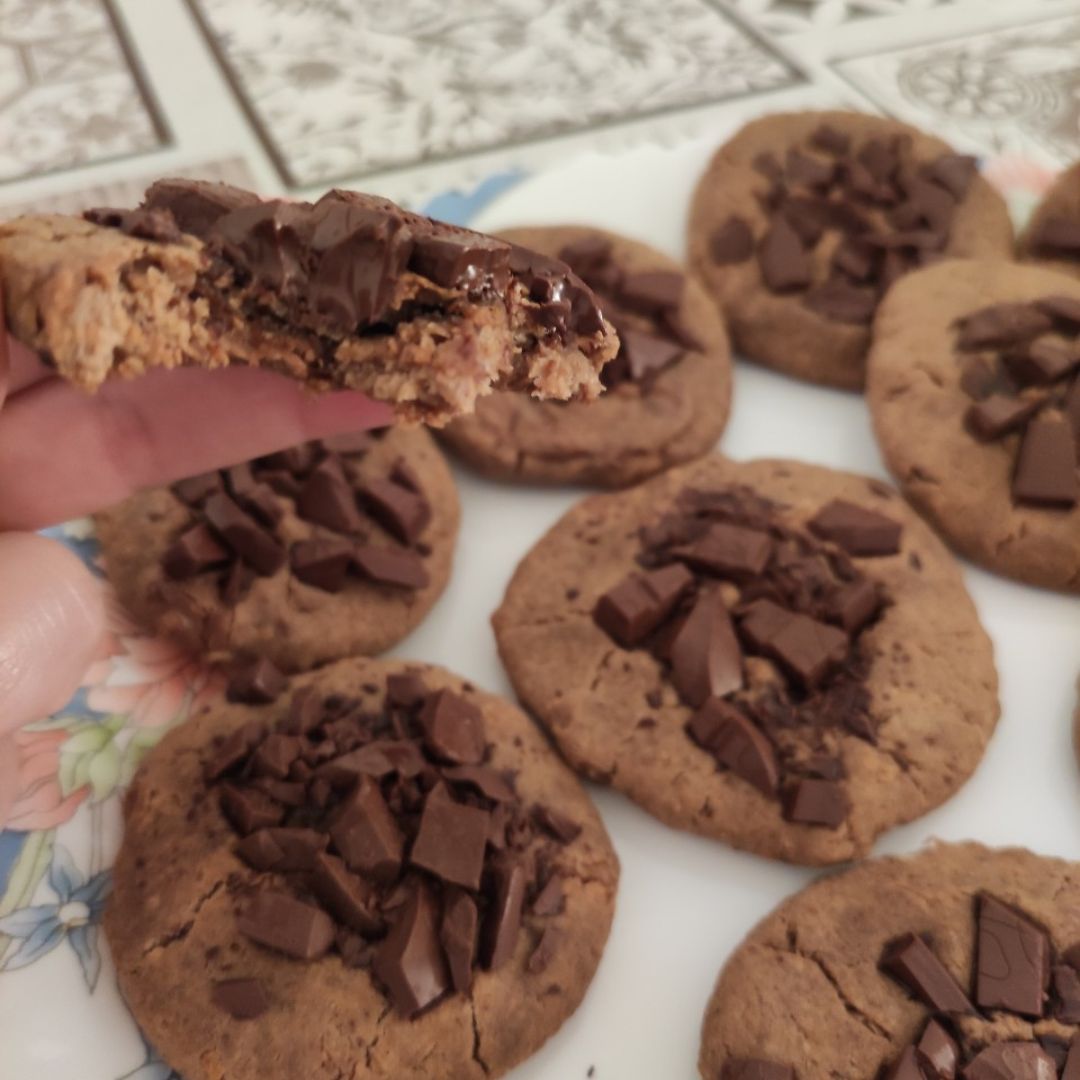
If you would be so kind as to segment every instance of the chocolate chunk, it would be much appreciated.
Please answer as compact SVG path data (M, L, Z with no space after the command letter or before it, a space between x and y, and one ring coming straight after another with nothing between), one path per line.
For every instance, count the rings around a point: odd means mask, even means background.
M850 555L862 557L876 557L896 554L900 549L901 524L881 514L845 500L836 499L825 505L808 523L808 527L815 535L835 543Z
M742 636L752 648L759 652L763 652L767 650L772 640L787 624L794 614L767 599L756 600L740 611L740 621L739 628Z
M261 980L252 978L238 978L214 982L211 996L215 1006L235 1019L240 1020L254 1019L264 1014L270 1008L270 1000L264 984Z
M447 235L417 235L408 264L410 270L425 277L445 288L463 288L477 291L486 284L495 283L495 287L504 287L509 275L509 247L503 243L478 234L464 231Z
M855 634L875 618L882 605L882 597L879 589L875 583L865 578L860 578L839 589L830 599L827 606L827 618L836 622L850 635Z
M451 797L444 784L439 783L426 796L418 830L410 855L411 863L430 872L446 882L477 890L480 885L489 828L489 815L487 811L457 802Z
M380 739L372 742L354 751L333 759L320 767L320 775L337 787L349 786L359 777L364 776L381 778L395 773L406 779L416 777L427 770L428 766L418 746L411 740Z
M605 367L602 373L609 388L622 381L647 382L649 378L664 370L681 357L684 351L682 346L654 335L626 327L619 327L620 350L615 359ZM614 369L611 375L607 374L609 368Z
M741 1059L729 1059L724 1065L720 1075L720 1080L799 1080L793 1067L758 1059L739 1058Z
M247 594L255 578L255 572L243 562L236 560L231 565L221 585L221 594L223 602L227 605L235 605Z
M1052 1035L1037 1035L1036 1040L1040 1046L1052 1059L1058 1071L1063 1069L1068 1059L1069 1043L1060 1037Z
M252 721L234 731L224 739L213 757L205 766L204 774L210 782L216 780L246 759L251 750L261 742L266 733L264 725L257 721Z
M758 259L766 287L773 292L785 292L802 289L810 285L812 278L812 266L810 258L793 226L783 217L776 217L764 235L758 251Z
M958 347L962 350L978 350L1019 345L1049 331L1052 326L1052 318L1033 304L1025 303L1000 303L978 310L959 321Z
M960 1054L958 1044L937 1020L930 1019L917 1045L917 1049L920 1055L934 1070L934 1080L955 1080L959 1072Z
M271 777L258 777L251 781L251 787L267 795L275 801L289 807L297 807L302 805L305 799L305 784L276 779Z
M162 557L162 566L167 576L177 580L184 580L211 569L217 568L230 560L230 553L217 541L206 524L198 523L188 529L166 549Z
M903 984L919 1000L934 1012L958 1015L972 1015L974 1010L966 995L923 938L910 933L901 936L887 944L880 960L881 968Z
M977 173L977 163L975 158L969 155L948 153L942 155L923 168L923 172L928 179L946 189L956 202L963 201Z
M279 824L284 814L284 809L270 798L255 790L238 788L231 784L221 786L220 797L220 805L224 814L239 832L246 835L256 830Z
M865 283L874 277L879 258L878 249L862 237L846 237L835 250L832 257L832 267L855 281Z
M365 775L342 804L330 828L330 834L336 850L343 858L350 870L384 881L394 879L400 868L404 851L404 838L384 799L377 783Z
M627 274L622 283L618 299L623 306L633 311L648 315L653 315L665 310L679 308L684 286L684 277L681 273L670 271L646 271Z
M263 891L257 893L244 914L237 919L237 926L241 933L257 943L295 958L309 961L319 958L329 950L334 938L334 925L326 913L316 907L279 892Z
M386 699L388 704L394 707L410 709L422 704L426 699L428 691L422 677L414 671L408 671L404 673L388 675L386 682Z
M426 587L430 581L430 577L421 557L411 550L388 546L361 545L353 548L351 559L352 564L361 575L378 584L399 588L414 590Z
M203 512L210 525L232 550L258 573L264 576L272 575L284 564L286 557L285 550L274 537L222 491L209 496L204 505Z
M290 701L288 713L279 730L286 734L299 735L307 733L317 726L322 718L322 701L316 689L310 686L302 686L295 691Z
M695 742L713 754L718 763L769 796L775 795L779 786L779 767L774 749L769 741L739 709L725 702L714 698L707 701L688 723L688 731Z
M348 871L341 859L321 851L313 855L309 881L312 892L324 908L339 922L363 935L369 936L379 933L382 927L382 921L378 914L376 895L370 884L360 877Z
M831 828L838 828L847 817L850 810L850 801L843 786L835 781L812 778L800 778L784 795L784 818L792 823Z
M490 767L482 765L459 765L443 767L441 771L443 778L453 783L466 785L474 789L486 798L498 803L511 802L515 797L514 790L504 777Z
M1000 1042L989 1046L979 1052L964 1068L964 1080L1057 1080L1057 1071L1052 1058L1034 1042Z
M710 590L702 593L685 621L671 642L672 680L682 699L692 707L699 707L710 697L722 697L743 687L742 654L730 615L718 591Z
M238 663L231 669L225 695L229 701L253 704L267 704L273 702L284 689L287 684L287 678L265 657L255 657Z
M1033 420L1028 424L1021 444L1012 483L1012 494L1015 501L1021 504L1048 507L1071 508L1080 498L1080 476L1077 469L1077 442L1069 425L1063 417L1042 416Z
M557 875L552 876L534 898L531 905L531 910L534 915L544 917L561 913L565 907L565 897L561 877Z
M273 870L283 858L282 850L273 837L269 828L261 828L245 837L237 844L236 854L255 870L266 871Z
M1080 1080L1080 1034L1075 1034L1071 1040L1060 1080Z
M1011 397L998 393L993 393L988 397L969 406L965 414L965 424L970 432L982 441L993 441L1022 428L1033 415L1039 411L1043 403L1037 399L1023 399Z
M664 621L694 581L692 574L683 565L676 564L642 574L632 574L600 597L594 610L594 622L620 645L631 647L638 644Z
M284 470L296 476L303 476L316 464L316 445L311 443L303 443L259 458L260 466L278 470ZM321 445L327 450L332 452L337 449L333 438L322 441ZM370 437L363 432L363 439L370 441ZM353 437L345 435L346 439Z
M829 187L837 175L835 162L822 160L804 152L793 146L787 152L785 160L785 176L789 183L817 189L824 189Z
M401 542L408 545L414 544L430 521L432 514L430 504L424 496L391 480L369 480L360 486L360 495L365 505L374 518L392 535Z
M533 818L542 829L561 844L565 845L572 842L580 835L582 828L580 824L559 812L547 806L540 805L533 808Z
M540 974L547 970L555 956L563 937L562 931L553 926L547 926L543 930L536 946L526 962L526 969L531 974Z
M780 212L797 234L804 248L812 249L818 242L830 223L830 204L824 199L814 196L788 196L781 205Z
M357 506L355 492L346 478L339 460L335 457L327 457L310 473L301 490L296 502L297 513L304 519L342 533L355 534L362 528L363 519Z
M831 321L859 325L871 323L878 304L878 293L873 287L856 285L837 277L832 277L821 285L807 292L803 302L807 307Z
M291 571L299 581L328 592L339 592L344 585L346 573L351 563L354 545L344 538L319 538L296 542L291 548L289 554Z
M467 893L459 889L449 890L444 900L440 930L440 939L446 958L453 987L460 993L468 993L472 983L472 968L476 950L479 915L475 900Z
M1031 1018L1040 1018L1043 1013L1050 974L1050 943L1044 931L1014 909L989 895L979 897L978 920L978 954L976 984L976 1004L984 1010L1000 1009Z
M1046 385L1063 378L1080 364L1080 352L1061 341L1050 338L1038 338L1022 349L1005 355L1003 361L1010 375L1021 384Z
M226 214L239 208L259 204L258 196L227 184L179 179L164 178L155 182L147 191L142 206L146 208L168 210L182 231L201 237L205 236L214 223Z
M1045 297L1034 302L1037 309L1049 316L1054 321L1062 324L1069 330L1080 329L1080 299L1072 296L1058 295Z
M712 260L718 265L729 265L744 262L752 256L754 249L754 238L752 230L746 220L733 214L726 222L715 230L710 239L709 249Z
M975 400L984 400L1001 388L1002 380L994 367L984 357L969 357L964 362L961 369L960 386L966 395Z
M1064 1023L1080 1024L1080 973L1068 963L1059 963L1053 967L1052 977L1055 1003L1053 1014L1056 1019Z
M495 866L493 875L494 883L494 895L484 923L482 945L482 961L485 968L492 971L500 969L513 955L520 930L522 911L527 883L525 869L520 863L504 857Z
M445 689L436 692L427 698L419 718L425 734L425 745L430 752L440 759L456 764L480 764L483 760L486 746L482 716L478 707L460 695Z
M705 345L683 313L681 309L671 309L663 313L660 319L660 324L670 338L680 344L685 350L701 352L705 350Z
M120 229L131 236L163 243L179 243L183 236L172 214L166 210L140 208L128 211L109 208L93 208L84 212L82 216L87 221L110 228ZM136 268L140 265L137 261Z
M175 482L171 488L174 494L184 502L193 507L201 506L209 496L222 490L222 483L220 474L215 471L202 474Z
M284 780L288 777L291 764L301 753L301 742L299 738L276 732L266 738L251 757L251 771L255 776L268 777Z
M845 156L849 153L851 144L850 136L827 124L822 124L810 135L809 144L815 148L836 156Z
M284 515L285 509L281 500L272 487L264 483L255 483L241 495L236 496L241 505L257 519L263 526L272 527L278 524Z
M325 849L328 841L325 835L309 828L280 828L270 827L252 833L244 838L237 846L237 854L256 869L280 871L306 871L312 868L316 855Z
M899 1057L884 1074L884 1080L927 1080L919 1054L914 1046L907 1046Z
M725 576L737 576L742 575L757 576L763 573L771 557L774 545L771 537L766 532L723 523L711 524L705 535L691 545L674 549L673 553L695 568Z
M839 629L799 613L791 615L782 626L763 643L762 652L781 663L786 671L808 689L820 684L829 673L846 659L850 643L848 636Z
M377 950L372 967L373 972L384 985L396 1010L403 1017L411 1017L437 1000L451 987L450 975L439 938L437 908L431 892L425 884L417 883L410 891L387 936Z
M604 325L601 311L594 295L576 275L563 263L511 243L510 268L530 298L542 305L558 298L554 311L546 312L543 306L536 311L542 324L564 340L569 333L590 334L601 332Z
M1080 258L1080 223L1068 217L1052 214L1039 223L1031 238L1032 249L1043 256L1073 259Z

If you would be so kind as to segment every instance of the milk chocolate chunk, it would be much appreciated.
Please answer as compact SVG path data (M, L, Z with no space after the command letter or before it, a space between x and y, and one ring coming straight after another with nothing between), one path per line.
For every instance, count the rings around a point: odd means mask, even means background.
M812 280L812 262L797 232L785 217L779 216L772 221L759 247L758 259L763 277L768 288L774 292L784 292L806 288Z
M1080 1080L1080 1034L1075 1034L1070 1042L1065 1063L1062 1071L1060 1080Z
M885 1073L885 1080L926 1080L926 1075L921 1058L914 1046L908 1046L903 1051L900 1056L889 1068Z
M712 524L703 537L688 546L675 549L674 553L695 568L725 576L756 575L763 573L773 552L773 540L766 532L723 523Z
M289 555L291 571L299 581L328 592L338 592L344 587L347 570L351 562L354 545L344 538L320 538L297 542L291 547Z
M162 566L167 576L177 580L183 580L229 562L230 552L220 544L206 525L199 523L187 529L162 555Z
M1002 303L989 306L973 313L959 322L958 347L962 350L978 350L1018 345L1049 331L1052 327L1051 317L1033 304L1023 303Z
M473 234L445 235L417 235L409 260L409 269L446 288L464 287L470 289L479 289L486 283L494 283L496 287L504 287L509 274L509 251L505 244L493 239Z
M201 506L209 496L221 490L222 486L219 473L214 471L183 479L174 483L171 488L174 494L188 505L194 507Z
M923 938L910 933L893 940L885 947L880 962L881 967L905 986L913 995L934 1012L959 1015L972 1015L974 1010L966 995Z
M675 564L642 574L632 574L599 598L594 611L594 619L597 625L623 646L631 647L638 644L668 616L693 582L693 576L684 566Z
M741 688L743 684L742 654L729 613L717 590L709 590L702 593L671 644L672 680L682 699L694 707L700 707L709 697L722 697Z
M429 583L430 577L421 557L413 551L386 545L359 545L352 549L351 564L364 577L376 583L391 587L416 590L423 588Z
M519 862L505 858L496 863L493 874L494 894L485 919L482 944L482 961L487 970L498 970L508 962L513 955L520 930L522 911L527 883L525 869Z
M329 950L334 938L334 923L321 909L280 892L262 891L257 893L244 914L237 919L237 926L241 933L257 943L295 958L308 961L319 958Z
M646 314L652 314L679 307L684 286L684 278L682 274L671 271L646 271L627 274L623 281L619 290L619 299L624 307Z
M1064 1023L1080 1024L1080 972L1069 963L1059 963L1054 966L1052 973L1053 995L1055 1003L1053 1012L1054 1018Z
M1033 415L1039 411L1043 404L1038 398L1024 399L1011 397L998 393L970 405L965 415L966 426L975 436L985 441L994 441L1022 428Z
M1038 1044L1031 1042L1002 1042L993 1044L980 1051L964 1068L964 1080L1057 1080L1057 1070L1052 1058Z
M212 495L206 500L202 511L211 527L237 555L261 575L268 576L276 572L286 562L286 552L279 542L225 493L219 492Z
M1004 363L1011 376L1022 384L1047 385L1065 377L1080 364L1080 353L1075 346L1052 338L1038 338L1019 350L1005 354L1003 358Z
M851 555L862 557L872 557L896 554L900 548L901 525L892 519L853 503L838 499L825 505L808 523L808 527L815 535L834 542Z
M688 729L691 737L714 756L718 763L755 787L767 796L775 795L779 787L779 767L774 749L768 739L739 709L728 703L714 698L707 701L689 722Z
M401 543L412 545L416 541L431 519L431 507L424 496L392 480L370 480L360 486L360 496L373 517Z
M245 760L251 750L261 742L266 733L264 725L257 721L253 721L237 729L224 739L204 769L204 774L209 781L216 780Z
M1043 416L1032 420L1027 426L1020 448L1012 484L1012 494L1015 501L1022 504L1047 507L1070 508L1080 499L1080 476L1077 469L1077 444L1072 431L1064 417Z
M396 1011L403 1017L411 1017L436 1001L451 987L450 975L438 933L438 915L435 901L428 887L418 882L410 891L387 936L377 950L371 969L385 987Z
M785 177L791 183L812 188L829 188L837 174L836 163L807 154L792 146L785 156Z
M282 780L287 778L293 761L300 755L302 748L300 738L276 732L269 735L255 751L250 760L252 774L259 777L270 777Z
M254 1019L264 1014L270 1008L270 999L262 980L251 978L238 978L215 982L212 991L212 1000L219 1009L238 1020L247 1020Z
M847 657L850 641L847 635L837 628L801 614L793 614L785 623L764 645L766 654L779 661L786 671L805 687L811 688L820 684L827 675Z
M351 534L359 532L364 522L356 503L356 497L352 486L346 478L339 460L335 457L327 457L308 476L296 501L297 511L304 519L342 533Z
M486 747L482 717L478 708L465 698L448 690L441 690L428 697L420 714L420 722L424 730L425 745L430 752L440 759L457 765L478 765L483 761Z
M607 367L615 367L617 372L621 368L628 379L635 382L643 382L662 371L680 358L684 350L679 343L666 340L660 337L630 328L623 328L619 330L621 347L619 354Z
M766 652L772 640L787 624L794 614L770 600L762 599L752 602L740 611L740 631L742 636L755 651Z
M728 265L744 262L752 256L754 249L754 236L749 224L742 218L733 214L725 223L715 230L710 240L710 251L713 261L719 265Z
M575 840L580 834L583 828L580 824L548 806L541 805L534 808L532 816L535 821L545 832L562 844L567 844Z
M829 828L838 828L850 813L850 801L842 784L833 781L807 777L798 780L784 795L784 818L792 823Z
M287 685L287 679L270 661L263 657L256 657L236 663L231 671L225 694L230 701L254 704L266 704L274 701Z
M720 1080L800 1080L792 1067L759 1059L743 1059L729 1059L725 1064L720 1075Z
M485 797L495 802L503 803L512 801L515 796L514 790L505 778L493 769L483 765L444 766L441 771L444 778L456 784L467 785Z
M984 1010L1004 1010L1031 1018L1040 1018L1043 1014L1050 974L1050 942L1045 932L1020 913L992 896L984 895L979 898L978 921L978 955L976 985L976 1003Z
M487 811L455 801L441 782L433 788L426 797L418 831L410 855L410 861L448 883L475 890L480 886L489 829L489 815Z
M328 840L325 835L312 829L293 827L268 827L246 837L237 845L237 853L251 865L259 869L282 871L306 871L312 868L316 855L326 848Z
M960 1054L959 1047L956 1041L937 1020L930 1019L917 1044L918 1052L934 1071L935 1080L955 1080L959 1072Z
M224 814L241 834L247 834L279 823L284 815L284 809L273 800L261 793L252 789L242 789L230 784L224 784L220 792L220 805Z
M476 951L479 917L476 901L465 891L458 889L450 890L444 900L440 928L440 938L445 954L452 983L455 990L461 993L468 993L472 983L472 969Z
M365 776L359 782L343 804L329 832L335 847L350 869L378 880L391 880L397 875L403 858L404 838L384 799L377 783Z
M875 583L865 578L861 578L842 587L829 599L827 615L829 619L838 623L849 635L856 633L873 620L881 608L882 600L881 594Z
M365 879L348 871L341 859L324 852L318 852L313 857L309 881L312 892L324 908L339 922L362 934L370 936L379 933L382 927L382 921L378 913L377 898L374 890Z
M221 596L224 603L229 606L235 605L248 593L255 578L255 572L242 561L236 560L231 565L221 586Z

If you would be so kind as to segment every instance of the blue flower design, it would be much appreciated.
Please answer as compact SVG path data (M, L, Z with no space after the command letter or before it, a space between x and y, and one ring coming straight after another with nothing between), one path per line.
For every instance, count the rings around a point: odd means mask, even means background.
M109 871L102 871L86 882L67 849L56 844L48 874L49 884L58 899L57 903L36 905L16 910L0 918L0 934L9 936L20 943L0 965L0 971L11 971L27 966L56 947L66 938L77 955L88 989L93 992L100 972L101 960L98 943L100 919L111 882Z

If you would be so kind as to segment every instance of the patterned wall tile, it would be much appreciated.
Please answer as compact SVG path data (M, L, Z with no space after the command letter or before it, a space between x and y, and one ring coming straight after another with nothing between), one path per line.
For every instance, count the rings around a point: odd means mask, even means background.
M710 0L484 0L256 0L189 0L285 180L295 186L306 186L527 142L797 84L805 77Z
M880 16L913 15L931 8L951 5L958 0L723 0L726 4L769 32L780 34L794 33L813 28L832 28Z
M964 38L875 53L834 62L835 69L885 110L922 125L954 141L997 154L1014 153L1066 165L1080 156L1080 16L1030 22Z
M0 0L0 131L0 182L146 152L167 142L167 134L144 85L110 0Z

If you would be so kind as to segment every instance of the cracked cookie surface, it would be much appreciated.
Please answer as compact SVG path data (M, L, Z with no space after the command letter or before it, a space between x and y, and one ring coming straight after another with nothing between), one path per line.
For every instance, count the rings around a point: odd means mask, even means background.
M252 898L269 889L306 890L303 875L257 870L237 853L237 833L207 785L207 767L224 753L222 739L289 711L286 707L215 703L169 734L144 761L125 801L125 837L117 860L105 927L124 997L151 1042L187 1080L333 1080L408 1076L423 1080L475 1080L502 1074L536 1050L578 1006L596 969L612 920L619 865L599 817L573 774L561 763L533 724L515 707L435 667L355 659L292 680L290 692L314 691L328 699L355 702L362 714L377 710L394 678L417 676L432 695L445 691L480 710L490 746L485 764L500 775L506 770L522 803L548 806L581 830L551 851L548 866L561 882L561 898L540 911L540 900L530 894L514 946L495 967L477 966L468 992L448 993L408 1020L365 966L346 966L343 946L307 962L264 948L238 929L238 917ZM219 987L254 981L262 987L262 1011L253 1019L240 1019L214 1000ZM444 887L413 867L395 888L406 888L419 873L430 890ZM540 841L528 833L518 854L525 859ZM541 965L535 954L551 929L554 933ZM278 835L306 833L308 829L268 830ZM389 895L391 922L399 909ZM234 1011L251 1002L232 1000ZM280 784L266 788L286 795Z
M500 654L519 697L552 734L568 761L584 775L619 789L666 823L767 856L805 864L833 864L862 856L881 832L931 810L961 786L980 760L1000 714L992 650L952 556L891 487L879 481L795 462L767 461L736 463L712 455L621 493L596 496L579 503L524 557L493 620ZM887 599L857 636L843 662L856 676L849 688L865 725L849 729L828 720L849 710L843 682L824 689L844 694L809 724L798 708L821 695L794 688L777 715L764 715L743 696L776 680L776 664L755 645L748 621L760 584L743 577L698 575L697 589L710 589L715 579L739 631L743 687L726 701L749 708L750 717L772 748L722 708L714 719L730 723L722 747L694 722L712 706L685 700L663 651L679 641L681 615L626 649L597 623L598 603L642 569L642 532L660 526L685 491L727 492L744 488L774 504L771 517L748 530L771 531L775 566L790 535L806 546L806 525L835 500L851 503L901 526L894 554L847 558L829 541L806 547L811 562L824 554L835 559L848 579L860 574ZM830 777L842 787L847 812L829 828L788 819L810 816L807 804L785 802L789 767L791 781ZM842 636L837 629L800 613L792 621L832 647ZM815 782L803 794L822 795L824 788ZM772 656L784 656L784 642L773 643Z

